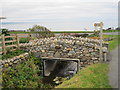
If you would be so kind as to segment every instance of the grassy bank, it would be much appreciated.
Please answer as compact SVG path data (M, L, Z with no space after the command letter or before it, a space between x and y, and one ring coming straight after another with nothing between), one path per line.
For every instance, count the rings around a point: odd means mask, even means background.
M108 73L108 64L94 64L90 66L87 66L89 67L83 69L79 72L72 78L69 80L64 81L63 83L55 87L56 88L111 88L111 86L109 85L107 73Z

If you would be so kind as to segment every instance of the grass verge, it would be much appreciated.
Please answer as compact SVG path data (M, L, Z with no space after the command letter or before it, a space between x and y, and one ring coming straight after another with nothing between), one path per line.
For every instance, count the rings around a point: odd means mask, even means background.
M79 72L72 78L69 80L64 81L63 83L55 87L56 88L112 88L109 84L107 73L108 73L108 64L94 64L92 65L87 67L83 69Z

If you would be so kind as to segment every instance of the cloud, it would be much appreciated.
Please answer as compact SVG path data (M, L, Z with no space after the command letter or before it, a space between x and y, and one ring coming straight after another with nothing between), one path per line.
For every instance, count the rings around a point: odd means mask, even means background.
M3 2L48 2L46 3L51 2L77 2L75 1L80 2L118 2L120 0L98 0L100 1L96 0L33 0L35 1L31 0L0 0Z
M3 12L2 10L3 16L6 16L7 18L7 19L3 21L8 22L39 22L42 24L49 26L49 23L51 23L51 27L52 25L54 29L58 29L59 26L59 29L68 29L68 25L69 26L72 25L74 26L70 27L69 28L82 28L86 27L90 28L93 26L86 26L92 24L97 21L102 21L108 24L108 26L111 24L112 27L112 25L117 26L117 18L118 14L117 9L117 1L119 0L107 0L103 2L102 1L98 2L94 0L33 0L29 0L29 3L28 0L24 1L25 0L11 0L13 1L8 0L4 0L3 2L2 0L2 6ZM114 22L112 23L108 23L110 22Z

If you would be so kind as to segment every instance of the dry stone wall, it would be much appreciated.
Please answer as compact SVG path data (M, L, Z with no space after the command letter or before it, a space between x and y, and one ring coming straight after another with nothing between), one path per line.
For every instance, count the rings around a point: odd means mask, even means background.
M12 66L21 62L23 62L27 60L27 57L30 55L27 53L25 53L18 56L14 56L16 57L5 60L0 60L0 68L9 67L7 66Z

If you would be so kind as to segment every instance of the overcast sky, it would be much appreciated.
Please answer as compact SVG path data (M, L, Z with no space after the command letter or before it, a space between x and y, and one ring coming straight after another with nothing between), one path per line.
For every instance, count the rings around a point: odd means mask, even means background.
M0 16L5 16L8 18L5 20L3 20L3 22L12 23L20 22L33 23L45 26L54 30L64 30L73 29L78 30L86 28L87 29L93 29L93 24L96 22L104 22L104 28L113 27L117 27L118 25L118 2L119 0L79 0L3 0L2 2L1 0L0 11Z

